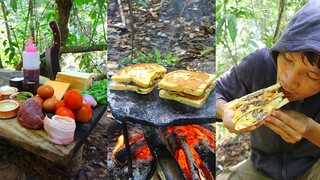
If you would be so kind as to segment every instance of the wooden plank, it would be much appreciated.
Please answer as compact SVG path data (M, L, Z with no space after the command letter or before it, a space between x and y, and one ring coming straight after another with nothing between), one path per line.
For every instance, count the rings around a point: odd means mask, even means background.
M70 160L85 141L99 121L106 110L107 105L97 105L93 110L93 117L89 122L85 123L77 123L75 134L75 140L68 145L57 145L50 142L48 138L47 134L44 129L37 130L33 130L22 127L19 123L17 117L12 118L10 119L0 120L0 137L5 139L16 145L56 163L60 163L62 165L67 165ZM54 114L48 114L49 118Z

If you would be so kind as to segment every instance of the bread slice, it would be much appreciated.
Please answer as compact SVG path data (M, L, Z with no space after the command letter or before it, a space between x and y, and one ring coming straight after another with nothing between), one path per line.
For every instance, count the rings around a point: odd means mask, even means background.
M201 108L208 98L210 94L216 85L215 80L215 75L202 72L194 72L182 70L178 70L167 74L158 84L159 88L164 88L159 91L159 97L166 99L177 101L184 104L198 108ZM161 87L160 85L161 82Z
M158 85L159 88L167 90L174 92L179 92L184 93L195 96L201 96L208 87L212 84L215 79L215 75L206 73L204 72L195 72L184 70L177 70L169 73L165 75Z
M119 83L114 81L109 84L109 89L112 90L120 90L131 91L141 94L147 94L151 92L156 86L156 84L153 85L147 88L137 87L139 86L132 85L121 83Z
M124 83L126 84L133 83L138 86L144 88L148 88L152 85L154 80L163 76L167 72L166 68L158 64L148 63L143 63L139 64L135 64L122 68L111 77L112 81L114 81L120 83Z

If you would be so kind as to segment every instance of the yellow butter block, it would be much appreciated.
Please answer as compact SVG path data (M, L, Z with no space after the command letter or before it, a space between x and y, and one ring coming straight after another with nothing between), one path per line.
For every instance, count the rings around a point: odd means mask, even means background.
M64 95L69 88L70 87L70 83L59 82L55 81L47 80L49 81L46 81L45 85L49 85L54 88L54 93L55 97L59 100L61 100Z

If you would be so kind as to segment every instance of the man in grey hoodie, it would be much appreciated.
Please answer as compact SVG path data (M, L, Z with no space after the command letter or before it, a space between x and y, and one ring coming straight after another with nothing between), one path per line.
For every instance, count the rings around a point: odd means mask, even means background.
M222 119L225 127L231 132L239 134L240 133L250 132L252 154L249 160L244 161L233 167L227 169L216 179L320 179L320 68L320 0L312 0L299 10L288 24L280 40L276 42L273 47L260 49L246 56L239 65L234 67L218 79L216 88L217 96L216 104L217 110L217 117ZM281 90L289 100L291 102L279 110L275 111L263 121L257 125L239 131L235 130L235 125L231 120L235 112L225 107L227 102L263 88L273 85L276 83L281 83Z

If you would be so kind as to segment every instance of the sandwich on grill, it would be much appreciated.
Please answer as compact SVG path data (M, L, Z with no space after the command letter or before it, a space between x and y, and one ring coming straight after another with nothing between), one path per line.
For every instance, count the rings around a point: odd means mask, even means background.
M111 77L112 82L109 85L109 89L112 90L123 90L132 91L141 94L147 94L151 92L157 85L158 80L168 71L162 66L157 64L146 63L142 63L140 64L135 64L122 68Z
M236 124L235 129L240 130L254 125L262 121L266 117L271 114L272 111L280 108L290 101L286 98L285 98L283 93L277 91L281 87L279 83L271 86L254 92L234 100L227 103L227 107L235 111L234 116L232 120Z
M177 101L197 108L201 108L205 102L211 92L215 86L215 75L202 72L195 72L184 70L177 70L169 73L165 75L163 79L159 82L158 87L162 89L159 92L159 96L162 98Z

